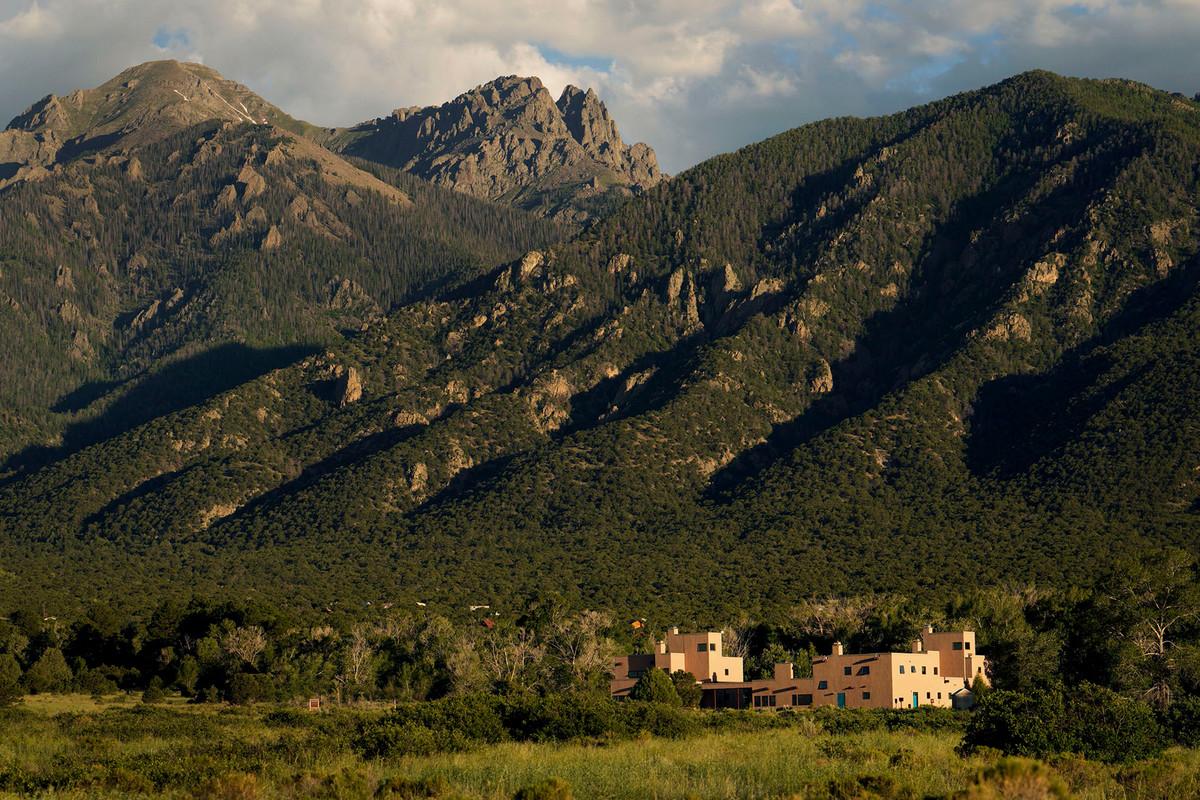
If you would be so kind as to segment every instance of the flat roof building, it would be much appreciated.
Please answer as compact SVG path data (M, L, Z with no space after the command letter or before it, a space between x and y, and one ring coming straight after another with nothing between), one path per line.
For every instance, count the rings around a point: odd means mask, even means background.
M702 706L712 708L775 708L829 706L849 708L917 708L925 705L948 708L963 704L963 694L977 677L987 681L986 658L976 651L974 631L935 632L927 625L920 638L914 641L910 652L847 654L840 642L834 644L829 655L814 659L811 678L795 678L793 664L776 664L771 678L743 681L743 659L723 655L720 631L680 635L676 628L656 644L655 653L617 657L613 662L610 689L614 697L625 698L647 668L691 672L702 689Z

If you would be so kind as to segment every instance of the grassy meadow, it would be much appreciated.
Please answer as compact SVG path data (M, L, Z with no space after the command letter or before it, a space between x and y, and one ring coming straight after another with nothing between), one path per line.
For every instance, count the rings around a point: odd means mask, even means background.
M728 724L680 739L645 736L633 740L568 743L501 743L458 752L368 760L357 755L351 743L360 723L384 712L370 709L337 709L314 713L292 708L188 705L175 701L148 707L127 696L98 699L85 696L41 695L0 713L0 797L81 797L280 798L567 798L862 798L1175 798L1200 796L1200 751L1175 749L1152 761L1116 767L1066 757L1047 764L983 754L964 758L955 752L960 737L955 731L878 730L830 733L816 718L801 713L784 725L766 726L750 712L729 718Z

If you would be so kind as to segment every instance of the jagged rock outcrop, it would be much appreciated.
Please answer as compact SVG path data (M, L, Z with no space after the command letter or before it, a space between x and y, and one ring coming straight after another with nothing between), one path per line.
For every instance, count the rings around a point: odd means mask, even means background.
M339 406L344 407L352 404L361 399L363 391L361 379L355 367L351 366L340 372L338 380L337 391Z
M386 117L333 133L327 142L332 149L403 169L432 182L485 199L506 202L547 216L573 220L587 219L607 199L641 192L664 179L652 149L645 144L625 145L612 119L594 91L568 86L556 102L537 77L506 76L480 86L440 106L401 108Z

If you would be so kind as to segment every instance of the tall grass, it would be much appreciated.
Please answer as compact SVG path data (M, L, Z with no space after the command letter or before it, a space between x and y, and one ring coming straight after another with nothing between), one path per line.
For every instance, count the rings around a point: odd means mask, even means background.
M421 797L509 800L518 790L559 778L569 784L575 800L595 798L681 800L688 798L928 798L979 797L1047 798L1055 785L1084 800L1119 800L1200 797L1200 752L1176 749L1157 759L1119 768L1067 757L1047 765L1013 762L985 752L965 759L955 753L959 738L955 731L875 730L829 733L814 715L784 727L745 725L680 739L644 738L561 744L504 743L461 752L375 760L362 760L350 745L361 720L379 712L335 711L316 714L277 708L153 707L59 697L0 712L0 797L104 798L131 797L210 798L214 800Z

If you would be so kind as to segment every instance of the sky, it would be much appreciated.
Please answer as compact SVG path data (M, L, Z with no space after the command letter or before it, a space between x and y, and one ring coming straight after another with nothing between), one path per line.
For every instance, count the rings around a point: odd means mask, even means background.
M665 170L674 174L706 158L822 117L888 113L1036 68L1087 77L1126 77L1190 95L1200 92L1200 0L708 0L111 0L0 0L0 117L9 120L43 95L98 85L132 64L164 58L199 61L246 85L290 114L321 125L345 125L383 115L400 106L438 104L501 74L537 75L555 95L568 83L597 89L627 142L644 141L654 147Z

